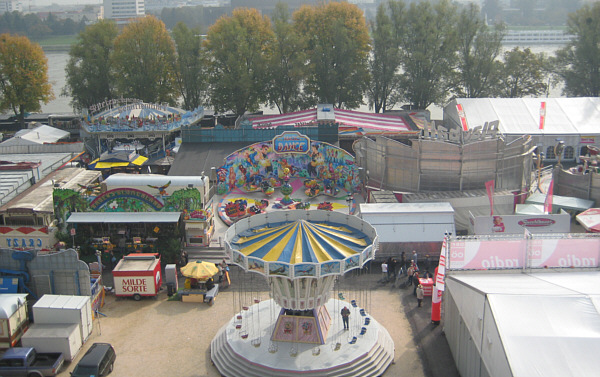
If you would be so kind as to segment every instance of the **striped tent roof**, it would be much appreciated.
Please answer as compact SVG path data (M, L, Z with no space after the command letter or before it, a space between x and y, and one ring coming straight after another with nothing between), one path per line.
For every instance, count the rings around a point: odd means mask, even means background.
M278 261L292 264L303 263L320 263L335 260L341 260L361 252L367 246L372 242L363 232L343 224L310 222L305 220L298 220L291 222L275 224L249 229L237 235L232 241L232 247L245 255L259 258L271 262Z

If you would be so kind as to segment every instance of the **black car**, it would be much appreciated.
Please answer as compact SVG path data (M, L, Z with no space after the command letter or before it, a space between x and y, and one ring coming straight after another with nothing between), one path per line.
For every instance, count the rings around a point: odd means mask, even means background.
M80 360L73 372L71 372L71 376L76 377L106 376L112 372L116 355L115 351L111 344L105 343L94 343Z

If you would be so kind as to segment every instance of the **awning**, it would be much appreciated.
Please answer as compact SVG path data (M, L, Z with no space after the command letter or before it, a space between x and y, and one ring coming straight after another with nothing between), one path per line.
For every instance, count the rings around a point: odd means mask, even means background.
M129 163L129 161L125 162L102 162L97 159L90 163L89 168L98 169L109 169L113 167L125 167L133 165L140 166L144 164L147 160L149 159L143 156L139 156Z
M133 212L129 213L121 212L80 212L76 213L72 213L66 223L174 223L178 222L181 216L181 212Z

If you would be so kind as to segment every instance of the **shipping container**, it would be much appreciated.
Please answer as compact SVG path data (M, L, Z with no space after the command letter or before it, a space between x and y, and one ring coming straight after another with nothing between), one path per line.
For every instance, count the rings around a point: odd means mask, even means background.
M39 299L33 307L33 321L37 324L78 324L80 328L82 343L85 343L91 333L93 328L91 303L89 296L51 295L46 294Z

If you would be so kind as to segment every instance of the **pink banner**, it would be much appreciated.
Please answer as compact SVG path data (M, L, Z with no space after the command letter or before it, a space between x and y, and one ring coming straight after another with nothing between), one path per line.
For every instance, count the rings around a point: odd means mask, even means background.
M449 269L453 270L460 269L472 269L476 270L497 269L514 269L523 268L524 264L525 254L526 240L495 240L493 241L465 240L451 242L449 250Z
M448 253L448 244L449 242L447 237L444 237L438 265L436 269L435 281L438 290L443 291L445 290L445 272L447 263Z
M541 102L540 111L540 116L539 129L542 130L543 130L545 126L546 108L546 102Z
M600 239L595 238L563 239L547 238L549 239L493 240L464 240L454 241L449 244L448 269L455 270L518 269L525 267L532 268L595 268L600 267Z
M531 240L530 250L529 263L532 268L542 268L571 267L575 268L592 267L599 267L600 249L600 239L537 239Z

